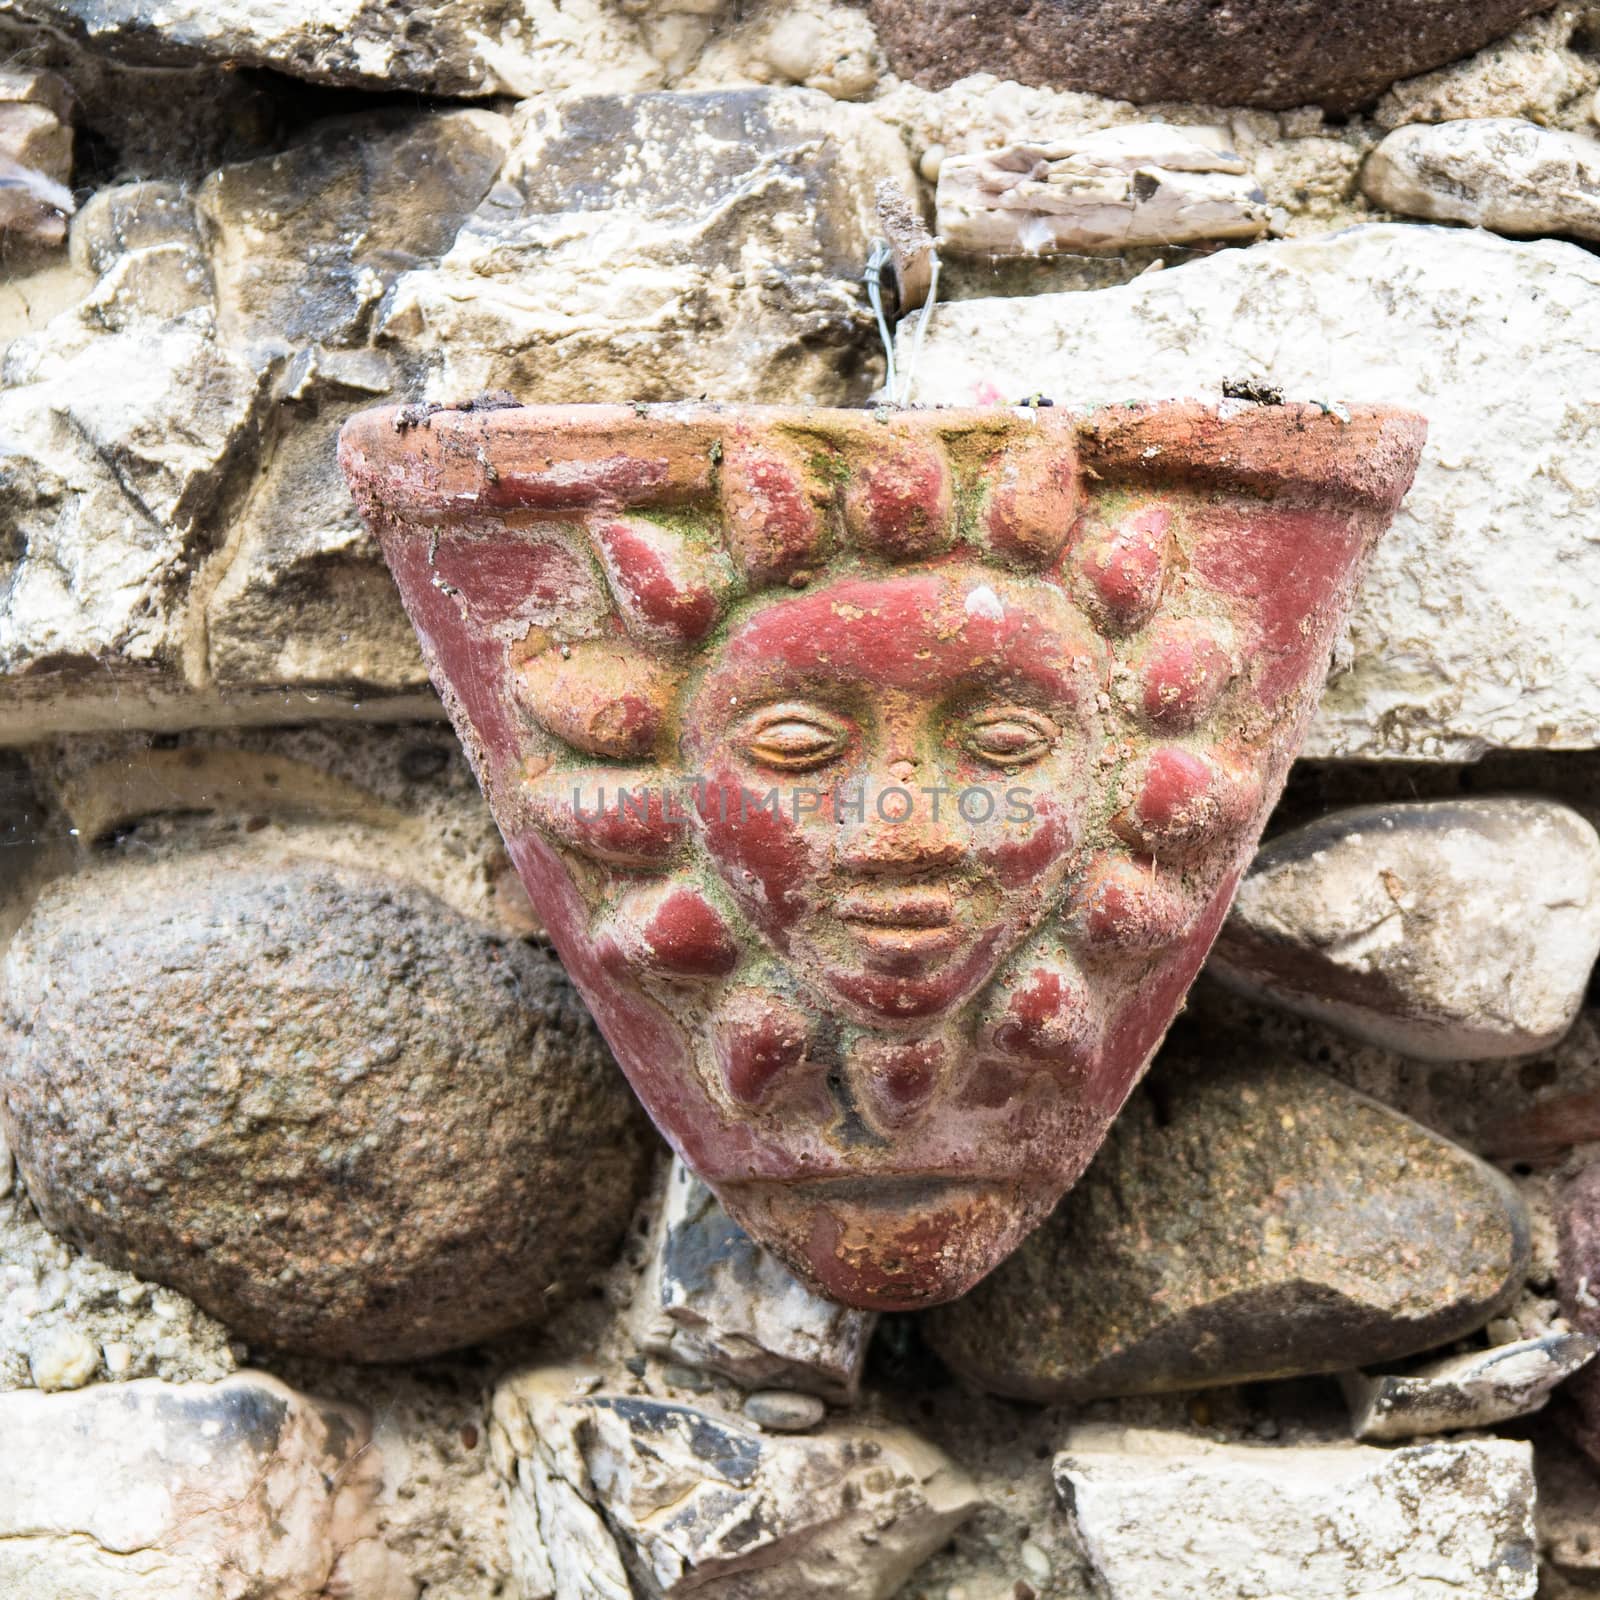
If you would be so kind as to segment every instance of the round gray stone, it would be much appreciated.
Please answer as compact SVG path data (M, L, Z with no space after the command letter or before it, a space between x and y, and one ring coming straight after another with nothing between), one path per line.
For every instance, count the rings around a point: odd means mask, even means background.
M814 1428L824 1420L826 1409L824 1402L817 1396L786 1390L759 1390L748 1394L743 1406L744 1415L766 1432L802 1432Z
M23 1176L47 1226L104 1260L180 1290L249 1341L353 1360L406 1360L536 1323L606 1264L630 1215L648 1160L648 1134L629 1090L557 963L535 947L496 937L421 890L386 876L241 846L139 864L115 859L51 886L36 904L5 959L6 1033L0 1044L0 1102Z

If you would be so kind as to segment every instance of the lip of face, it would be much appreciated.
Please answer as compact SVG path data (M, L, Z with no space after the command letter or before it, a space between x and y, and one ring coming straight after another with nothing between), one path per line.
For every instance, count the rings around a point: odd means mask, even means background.
M1100 667L1092 634L1065 606L1015 589L991 569L962 566L874 579L850 579L762 606L730 635L687 712L688 748L707 780L700 804L700 833L711 860L757 929L861 1021L910 1021L935 1015L976 993L1005 954L1043 915L1070 867L1088 785L1089 720Z

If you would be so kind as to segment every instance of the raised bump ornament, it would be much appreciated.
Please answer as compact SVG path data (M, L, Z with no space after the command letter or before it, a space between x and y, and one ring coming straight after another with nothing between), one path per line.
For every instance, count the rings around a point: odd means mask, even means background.
M1382 408L1170 403L1071 414L1055 409L868 411L649 405L368 411L345 425L340 461L400 587L431 671L531 897L634 1088L664 1134L743 1226L827 1296L877 1310L926 1306L957 1296L1009 1254L1080 1175L1165 1032L1216 933L1313 708L1366 558L1410 483L1426 430L1420 417Z

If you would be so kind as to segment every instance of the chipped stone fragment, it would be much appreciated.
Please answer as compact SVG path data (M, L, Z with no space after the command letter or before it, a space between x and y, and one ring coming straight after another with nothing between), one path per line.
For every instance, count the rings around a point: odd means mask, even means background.
M1267 232L1270 219L1266 198L1244 161L1228 149L1226 130L1149 123L1121 126L1045 142L1022 143L977 154L946 156L940 167L936 197L938 237L949 252L969 254L1036 255L1075 250L1119 250L1135 246L1212 239L1253 239Z
M875 1316L824 1299L800 1283L780 1262L733 1223L708 1188L674 1157L650 1261L634 1303L634 1331L644 1349L689 1366L716 1372L748 1387L779 1387L848 1402L856 1392Z
M1487 1426L1542 1410L1556 1387L1588 1364L1600 1349L1600 1336L1576 1332L1558 1332L1446 1358L1403 1374L1348 1373L1341 1378L1357 1440L1383 1442Z
M843 1600L884 1600L977 1508L974 1488L949 1459L902 1428L838 1425L808 1436L771 1436L709 1410L598 1389L572 1368L530 1370L502 1382L494 1400L495 1458L507 1484L513 1557L525 1600L662 1600L691 1595L709 1600L786 1600L799 1594Z

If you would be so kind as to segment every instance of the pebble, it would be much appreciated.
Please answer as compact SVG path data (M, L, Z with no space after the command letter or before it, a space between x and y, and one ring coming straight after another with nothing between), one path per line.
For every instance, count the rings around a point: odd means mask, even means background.
M30 1352L30 1370L37 1389L48 1392L79 1389L90 1381L100 1362L100 1348L86 1334L74 1329L55 1329L41 1337Z
M819 1425L826 1416L826 1404L817 1396L782 1390L760 1390L747 1395L743 1408L744 1414L765 1432L784 1433L805 1432Z

